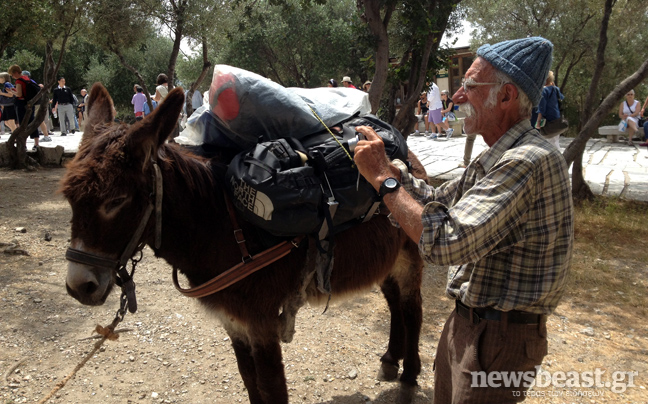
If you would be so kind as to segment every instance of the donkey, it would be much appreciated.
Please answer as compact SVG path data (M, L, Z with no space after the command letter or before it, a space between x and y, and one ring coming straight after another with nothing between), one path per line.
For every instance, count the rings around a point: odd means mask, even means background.
M164 142L175 126L184 101L183 89L175 88L150 116L133 125L115 124L112 99L104 87L98 83L93 86L89 101L87 125L77 155L69 164L61 184L61 191L72 207L70 249L95 258L89 261L69 261L66 282L68 293L85 305L102 305L120 275L96 262L118 260L133 238L135 243L148 244L155 253L184 275L191 288L202 284L241 262L235 224L229 217L224 185L224 162L217 157L208 159L194 155L177 145ZM311 258L312 242L295 243L291 253L216 293L199 298L200 303L216 314L230 337L239 370L252 404L279 404L289 402L280 342L292 339L290 318L303 303L299 296L312 303L326 302L328 297L317 290L305 270ZM334 252L334 266L330 280L333 299L363 291L378 283L385 297L392 317L387 351L381 358L379 377L383 380L397 380L400 360L404 366L400 378L399 403L409 403L413 400L421 367L418 348L422 317L421 283L423 262L418 253L417 245L383 215L378 216L337 236ZM240 220L244 241L252 255L268 247L264 233ZM155 185L153 172L158 164L164 189L159 212L149 219L145 216ZM138 222L143 223L141 231L135 230Z

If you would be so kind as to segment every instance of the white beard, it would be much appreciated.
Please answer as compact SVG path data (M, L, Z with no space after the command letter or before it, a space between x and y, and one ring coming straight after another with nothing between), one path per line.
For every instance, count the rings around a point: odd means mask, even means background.
M466 117L466 118L475 115L476 111L475 110L471 104L467 102L460 105L460 111L464 113Z

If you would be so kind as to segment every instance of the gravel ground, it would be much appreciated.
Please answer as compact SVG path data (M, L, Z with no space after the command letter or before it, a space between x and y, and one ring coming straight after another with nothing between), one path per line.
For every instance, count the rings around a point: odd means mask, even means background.
M0 169L0 244L0 251L9 249L11 253L0 254L0 403L31 403L40 401L90 352L96 340L89 338L96 324L106 325L111 322L118 305L118 295L115 291L104 307L84 307L66 294L64 283L66 268L64 254L68 244L70 209L61 196L54 193L64 169L44 169L36 172L14 172ZM49 403L248 403L246 391L239 376L229 339L219 324L194 302L176 292L170 278L171 268L146 249L136 275L139 309L136 314L128 314L119 327L127 329L117 341L108 341ZM319 307L305 307L299 313L294 341L283 346L290 401L294 403L394 403L399 385L376 381L380 357L386 348L388 332L388 310L380 291L376 288L369 293L330 307L326 313ZM645 320L634 323L630 337L610 331L616 315L612 308L594 317L586 307L591 302L573 302L567 297L549 321L550 353L544 362L548 370L592 369L602 362L610 369L636 370L635 387L617 395L608 389L590 390L604 395L592 397L567 397L564 392L569 390L537 390L527 402L548 403L647 402L646 382L648 347ZM444 269L427 267L424 280L424 321L420 349L423 367L414 404L432 403L433 387L432 362L441 330L452 305L443 295ZM580 331L587 325L592 325L592 336Z

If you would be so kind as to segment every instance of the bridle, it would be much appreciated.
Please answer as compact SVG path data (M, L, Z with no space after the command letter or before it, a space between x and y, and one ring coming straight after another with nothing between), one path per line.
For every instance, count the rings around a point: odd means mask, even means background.
M126 306L131 313L136 313L137 305L133 277L137 263L142 259L142 250L146 243L141 239L153 212L155 212L155 248L159 249L161 245L163 182L160 168L153 156L151 160L153 171L153 189L149 197L149 202L137 228L128 244L117 261L69 247L66 252L66 259L70 261L116 272L116 283L120 286L122 291L118 316L124 317ZM254 256L248 252L245 238L241 229L237 222L233 206L226 193L224 193L225 202L234 231L234 236L242 255L242 262L203 284L192 288L182 288L178 283L177 267L173 268L172 276L174 284L177 290L186 296L195 298L204 297L218 292L286 256L300 245L305 236L298 236L289 241L284 241ZM126 267L130 259L132 268L130 274ZM139 258L135 257L139 252Z
M122 292L121 299L121 312L127 306L129 312L135 313L137 309L137 304L135 292L135 285L133 278L137 263L141 260L143 249L146 243L141 240L152 214L155 210L155 249L160 248L161 244L162 207L163 189L163 184L161 170L156 160L152 157L153 174L153 188L144 214L134 234L118 260L114 260L69 247L66 252L66 259L70 261L116 272L116 282L121 288ZM126 267L130 259L132 268L130 274ZM134 257L139 252L139 258Z

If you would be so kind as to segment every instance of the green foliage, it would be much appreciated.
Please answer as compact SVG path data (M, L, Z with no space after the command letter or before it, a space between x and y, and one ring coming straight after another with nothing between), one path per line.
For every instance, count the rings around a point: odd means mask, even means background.
M335 78L339 81L343 75L351 75L348 69L352 66L361 66L360 55L353 53L355 42L352 29L353 17L356 12L355 2L348 0L323 4L311 4L302 9L296 1L287 1L281 6L269 6L252 10L241 31L231 34L231 41L224 53L223 62L250 70L272 79L285 86L315 87L324 86L328 79Z
M31 72L41 68L44 58L31 51L26 49L22 49L17 51L11 55L11 57L0 59L0 66L3 66L3 71L6 71L10 65L16 64L20 66L23 70L29 70L31 74Z

